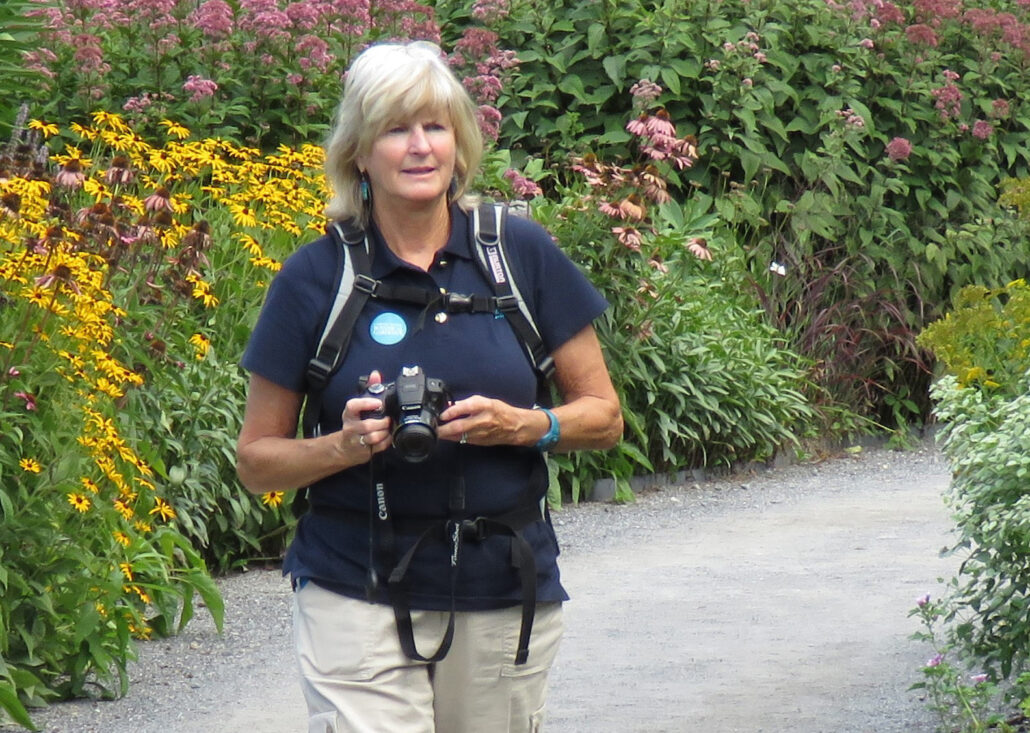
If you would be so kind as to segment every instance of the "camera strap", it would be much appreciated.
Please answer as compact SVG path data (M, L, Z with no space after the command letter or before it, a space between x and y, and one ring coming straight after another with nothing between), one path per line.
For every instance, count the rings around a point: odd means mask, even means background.
M317 515L350 522L367 521L369 536L369 554L366 593L369 602L384 601L383 584L376 571L377 560L389 570L384 597L393 610L401 647L407 658L433 664L443 659L451 648L455 627L457 586L464 542L480 542L497 535L511 538L511 567L518 573L521 592L521 621L515 665L523 665L528 659L529 647L537 600L536 560L532 547L522 534L523 528L547 518L540 501L529 500L524 505L502 515L464 518L464 473L460 447L458 464L450 495L451 519L438 519L392 516L380 456L374 456L370 464L370 504L368 514L330 507L312 506L311 511ZM447 628L437 649L428 656L421 654L416 645L409 598L410 588L408 572L415 557L432 544L443 544L449 550L449 614ZM396 538L398 533L418 537L400 558L396 561ZM533 487L540 479L538 472L547 472L545 467L535 471L529 483Z

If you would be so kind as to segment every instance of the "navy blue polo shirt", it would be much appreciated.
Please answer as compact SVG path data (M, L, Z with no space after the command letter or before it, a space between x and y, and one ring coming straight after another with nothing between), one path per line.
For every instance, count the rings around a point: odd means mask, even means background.
M301 519L284 564L284 573L312 579L349 596L364 598L370 553L368 521L343 521L339 516L368 517L373 479L382 483L391 514L396 517L396 557L401 557L417 536L405 530L407 518L448 518L452 487L459 474L464 480L467 517L500 515L544 498L547 487L542 455L533 448L510 446L474 446L440 440L429 459L419 463L402 462L390 448L374 461L330 476L311 486L309 498L314 507L329 507L330 512L310 512ZM444 380L455 401L477 393L525 408L534 405L537 380L521 345L502 315L491 313L440 314L436 309L372 298L358 318L347 355L324 392L321 425L323 433L339 430L345 402L359 394L358 378L378 369L387 383L394 380L403 366L420 365L428 377ZM270 286L267 298L242 360L244 368L290 390L303 393L305 369L316 348L331 301L337 266L336 244L327 236L305 245L288 258ZM549 352L563 344L603 312L607 302L540 226L530 219L507 217L510 266ZM493 291L471 255L467 214L454 206L450 238L426 273L396 257L372 226L373 277L389 283L489 296ZM499 535L463 543L456 597L458 610L496 608L521 602L520 582L512 563L510 536ZM415 556L409 571L411 608L445 610L451 605L450 549L441 543L427 543ZM557 566L558 545L549 522L540 521L522 530L536 557L539 601L566 601ZM373 555L380 578L388 576L385 554L375 545Z

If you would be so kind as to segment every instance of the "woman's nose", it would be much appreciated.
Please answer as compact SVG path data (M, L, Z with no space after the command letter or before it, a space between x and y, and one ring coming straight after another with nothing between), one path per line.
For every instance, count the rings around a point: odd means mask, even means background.
M420 151L418 152L428 151L429 147L428 140L425 129L420 125L416 125L411 128L409 140L409 148L414 151Z

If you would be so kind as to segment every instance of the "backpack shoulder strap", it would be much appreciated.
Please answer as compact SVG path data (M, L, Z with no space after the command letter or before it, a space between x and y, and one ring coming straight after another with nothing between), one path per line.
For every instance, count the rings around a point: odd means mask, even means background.
M506 237L506 221L508 207L503 204L482 204L472 212L470 217L471 237L474 242L473 254L494 290L497 300L498 309L509 323L522 344L541 385L541 394L547 394L546 384L554 372L553 359L546 349L530 310L512 273L508 251L511 246Z
M322 393L330 377L339 366L348 347L355 324L365 304L376 288L376 282L371 276L371 246L365 231L347 222L332 222L327 229L337 247L337 269L333 299L326 316L314 357L309 360L306 373L307 395L303 423L305 437L317 435Z

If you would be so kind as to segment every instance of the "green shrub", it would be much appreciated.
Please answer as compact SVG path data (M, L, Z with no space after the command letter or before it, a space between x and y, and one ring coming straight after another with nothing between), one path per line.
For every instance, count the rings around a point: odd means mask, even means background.
M597 329L621 400L628 433L619 448L606 454L578 454L557 459L574 500L585 482L605 475L617 479L621 499L630 496L625 479L639 470L669 470L766 458L792 443L812 425L815 415L808 402L807 366L763 320L754 294L745 287L746 275L735 243L710 212L711 198L698 191L682 206L667 195L668 183L678 169L689 168L695 156L692 139L677 137L671 121L646 110L658 87L643 84L634 88L639 124L631 125L632 156L604 158L600 153L573 159L573 168L584 180L567 186L552 182L560 197L534 201L533 211L573 260L581 265L612 304Z
M33 6L30 0L9 0L0 6L0 75L4 80L4 93L0 99L0 139L5 139L10 133L23 99L41 82L40 74L27 70L22 63L22 54L31 48L32 44L42 29L42 23L35 19L26 17L25 12Z
M277 557L285 543L280 491L252 498L234 480L234 443L243 408L243 377L236 364L278 261L306 233L323 227L324 181L316 172L322 152L310 147L265 156L218 140L180 142L190 132L170 122L163 143L148 143L114 114L96 113L94 125L62 131L50 123L30 121L31 132L0 150L0 309L0 561L0 704L22 720L20 706L52 698L124 692L133 638L173 633L191 619L197 592L220 627L222 607L205 559L220 570L257 556ZM33 136L66 136L65 152L47 157Z
M945 376L933 387L937 415L943 423L940 445L955 473L948 499L954 511L959 537L953 548L964 556L959 575L952 582L949 619L954 637L993 674L1005 677L1025 669L1030 655L1030 506L1025 489L1030 470L1030 380L1026 375L1020 382L1023 391L1015 396L987 393L972 387L960 387L955 376Z
M1012 677L1026 670L1030 654L1030 509L1025 488L1030 474L1030 291L1024 281L1018 280L995 290L970 286L961 291L954 311L929 326L919 337L920 343L934 351L945 373L932 387L936 415L941 424L939 443L952 468L953 480L946 499L954 512L958 537L950 550L964 556L958 575L953 579L939 615L947 622L948 643L996 679Z
M1030 367L1030 287L1021 279L994 290L976 286L968 286L961 291L954 310L928 326L918 338L920 344L932 350L947 372L957 378L959 387L977 385L988 391L1016 397L1024 387L1024 376Z
M995 187L1006 177L1025 174L1030 156L1025 49L1018 42L1027 29L1025 5L1015 2L916 3L902 8L891 3L827 3L822 0L604 2L573 0L544 3L515 0L511 14L496 24L502 46L519 49L520 70L500 104L505 115L501 143L560 167L568 152L627 150L633 145L624 121L633 108L626 91L643 78L666 88L657 101L697 140L698 165L671 178L670 190L682 201L691 187L714 195L714 209L733 229L746 255L754 286L771 322L788 336L793 347L816 363L818 382L838 401L854 411L889 424L924 416L930 364L914 338L964 284L998 287L1024 272L1030 263L1023 226L998 207Z

